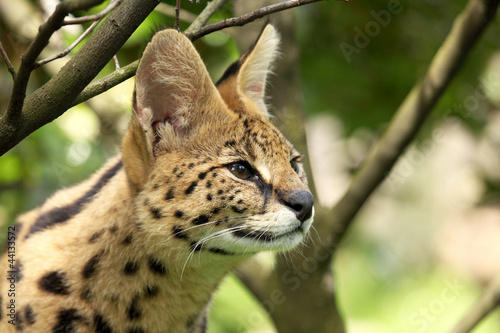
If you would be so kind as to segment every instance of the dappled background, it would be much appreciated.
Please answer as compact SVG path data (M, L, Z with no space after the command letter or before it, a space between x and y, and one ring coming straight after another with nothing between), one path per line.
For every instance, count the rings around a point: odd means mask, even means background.
M416 141L399 161L380 189L376 191L359 215L337 255L334 267L339 305L350 333L377 333L444 332L450 329L478 297L486 284L500 272L500 38L500 25L497 19L483 37L423 128ZM322 2L289 11L285 15L293 20L292 28L281 33L295 42L283 51L281 62L293 58L300 77L294 96L284 95L283 81L276 77L270 91L281 104L293 107L299 98L307 117L308 156L311 161L318 205L333 206L346 189L351 175L365 156L370 146L386 127L396 109L416 81L422 78L430 61L450 29L454 18L465 6L464 0L436 4L430 1L378 1ZM121 137L129 120L133 78L103 94L71 109L58 119L37 131L0 159L0 222L2 234L19 213L33 208L59 188L77 183L99 168L105 160L119 151ZM215 298L210 332L274 332L272 325L260 306L235 278L229 277ZM0 39L15 67L44 17L42 2L23 0L0 0ZM226 67L239 56L239 46L251 43L254 38L242 33L239 27L207 36L195 42L215 81ZM157 27L174 26L168 7L159 7L128 41L116 57L122 66L137 59L146 42ZM67 47L84 29L72 27L57 34L43 56L51 55ZM66 60L62 59L34 71L29 90L34 90L48 80ZM7 68L0 64L0 111L6 110L12 83ZM500 317L497 310L473 332L500 332ZM197 5L183 1L183 9L196 15L204 8L206 0ZM217 20L234 15L233 0L212 19ZM277 123L287 123L286 111L277 110ZM272 268L273 259L263 254L259 259ZM102 76L116 69L111 61ZM182 17L188 21L193 17L185 13ZM265 21L260 19L255 25L262 26ZM299 317L301 303L296 305ZM287 260L285 255L274 260Z

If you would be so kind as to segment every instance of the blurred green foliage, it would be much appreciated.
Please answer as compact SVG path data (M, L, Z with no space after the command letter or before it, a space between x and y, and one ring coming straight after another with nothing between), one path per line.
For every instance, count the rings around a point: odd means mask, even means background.
M310 116L326 113L339 117L347 138L361 128L378 134L385 128L394 112L409 90L423 75L430 61L449 31L455 16L464 8L465 0L443 2L375 0L371 1L327 1L295 9L297 45L301 53L301 81L306 111ZM118 93L120 86L107 93L103 102L76 107L64 116L86 119L81 126L94 135L74 137L66 128L68 121L55 121L38 130L0 159L0 238L17 215L42 203L52 193L63 186L70 186L86 178L119 149L119 138L129 116L128 95ZM423 271L406 267L387 278L373 273L373 267L380 264L376 255L378 247L368 244L361 239L350 238L340 254L336 267L341 307L349 322L353 332L443 332L455 322L481 291L472 281L461 281L461 294L434 319L418 322L418 307L432 302L447 287L446 283L456 278L436 266ZM215 298L210 332L272 332L268 319L257 303L234 278L228 278ZM488 60L500 47L500 25L496 19L475 49L441 101L418 138L427 138L434 124L440 121L446 111L472 93L478 86ZM195 42L215 81L229 64L237 58L238 51L234 40L224 33L217 33ZM137 59L151 34L160 27L173 26L174 18L155 12L132 36L117 56L123 66ZM28 42L20 37L0 20L0 36L15 66ZM12 82L4 66L0 66L0 110L6 110ZM474 133L480 133L487 118L484 113L479 112L470 117L462 117L463 123ZM49 79L53 73L42 68L33 74L29 89L33 91ZM498 317L491 317L476 332L496 332L500 330ZM183 1L183 9L199 14L206 2L199 4ZM419 301L409 298L415 289L426 289L430 295ZM230 2L211 21L233 16ZM384 25L377 20L389 6L397 6L398 12L385 17ZM358 50L347 57L341 46L348 44ZM367 36L362 47L355 45L360 31ZM67 44L74 40L75 35L64 31L63 38ZM100 75L104 76L115 69L111 61ZM118 101L120 106L113 110L109 105L110 100ZM90 117L85 113L95 109L96 116ZM410 320L417 321L416 325L408 324ZM189 25L183 21L181 29ZM129 81L126 92L132 88ZM172 5L176 1L164 1Z

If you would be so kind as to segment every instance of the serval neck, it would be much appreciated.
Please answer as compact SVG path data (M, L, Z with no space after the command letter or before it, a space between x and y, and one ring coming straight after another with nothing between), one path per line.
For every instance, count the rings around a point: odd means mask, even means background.
M86 229L82 228L80 235L92 246L94 253L82 272L86 280L92 280L92 288L83 288L82 296L103 312L109 313L109 309L117 308L117 316L124 315L118 309L126 307L130 318L138 317L163 323L161 327L171 327L171 332L176 332L176 323L191 323L209 302L214 291L227 273L235 266L249 256L234 255L209 251L198 244L187 239L178 239L186 236L182 234L169 237L160 237L156 234L149 232L145 222L141 221L135 209L138 205L139 196L132 194L128 187L124 170L121 169L100 192L98 200L93 200L85 210L93 215L90 219L102 222ZM166 225L172 222L168 217L164 217ZM185 330L185 326L179 327L179 331ZM149 302L142 302L146 297ZM103 196L109 199L102 200Z

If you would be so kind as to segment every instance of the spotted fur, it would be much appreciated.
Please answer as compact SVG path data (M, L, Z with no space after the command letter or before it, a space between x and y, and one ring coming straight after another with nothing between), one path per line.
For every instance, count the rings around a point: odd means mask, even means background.
M16 235L15 295L16 316L11 319L8 308L10 283L3 277L0 281L0 332L124 332L128 333L181 332L206 332L207 309L217 285L232 268L255 253L262 251L291 249L302 241L312 222L313 201L300 160L301 156L278 130L270 123L264 97L266 78L277 52L279 37L274 28L268 24L254 47L229 68L217 85L213 84L197 52L186 37L172 29L157 33L145 50L138 69L133 100L133 116L123 140L121 154L113 158L100 170L81 184L57 192L42 205L18 218L15 225ZM3 273L10 270L5 252L1 262Z

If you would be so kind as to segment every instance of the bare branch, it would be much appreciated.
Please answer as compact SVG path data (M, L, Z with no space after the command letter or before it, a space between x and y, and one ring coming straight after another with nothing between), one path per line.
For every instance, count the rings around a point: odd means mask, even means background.
M67 48L59 53L49 57L45 59L43 59L35 63L35 67L38 67L45 64L57 59L61 58L65 56L69 53L85 38L91 34L91 33L98 24L100 21L100 19L96 21L80 36Z
M26 52L21 59L21 64L15 79L7 113L12 117L17 116L21 111L23 107L27 86L31 72L35 68L34 64L37 58L48 43L49 39L56 30L60 28L62 22L65 16L69 13L63 1L56 8L54 12L45 23L40 26L38 34L28 48Z
M181 0L176 0L175 13L175 27L178 32L179 30L179 20L180 8L180 4Z
M117 69L117 70L121 68L119 61L116 55L114 55L113 58L113 60L115 64L115 69Z
M16 90L16 102L8 108L12 112L6 112L0 116L0 154L4 153L10 149L35 130L63 114L72 104L78 95L114 56L130 36L157 5L160 0L122 0L122 4L111 12L89 39L68 63L51 79L24 100L25 88ZM59 25L63 21L66 11L62 14L56 10ZM27 70L31 69L33 63L36 58L31 53L30 65ZM39 45L40 41L37 37L37 47L41 49L47 44ZM106 41L106 47L103 47L102 41Z
M134 76L136 72L138 66L139 60L137 60L132 63L117 70L101 79L95 81L89 84L78 96L73 102L70 106L74 106L85 101L102 93L112 88L122 82Z
M475 326L495 309L500 306L500 275L498 275L490 284L486 289L483 295L479 299L472 307L464 316L461 320L449 333L462 333L471 332Z
M138 65L138 60L122 68L128 70L121 72L114 72L96 82L89 85L78 97L72 105L75 105L100 94L104 92L134 75ZM201 34L200 32L203 26L221 6L225 4L228 0L214 0L209 2L205 8L191 25L185 30L184 34L194 40L208 34L208 32ZM299 3L303 4L321 1L325 0L306 0ZM279 10L275 10L266 14L265 15L286 9L287 8L280 8ZM256 11L250 13L233 19L239 19L247 16ZM268 8L273 6L261 8L261 9ZM299 1L292 1L295 3L299 2ZM221 21L217 23L225 22L226 21ZM225 28L221 27L218 30ZM287 3L290 1L284 1ZM256 19L255 17L252 21Z
M0 41L0 52L8 69L8 70L11 74L13 78L15 80L16 72L10 61L8 56L4 48L2 43Z
M175 6L172 6L165 3L160 3L155 10L167 16L175 17ZM188 11L181 8L180 7L180 11L179 16L180 20L187 22L192 22L196 20L197 17L198 16Z
M14 81L14 84L7 112L8 116L13 118L18 117L23 107L26 94L26 90L31 72L37 67L35 63L36 59L47 45L51 36L60 28L65 17L71 12L75 10L84 9L102 2L103 0L70 0L59 3L51 16L40 26L38 34L28 48L25 54L23 54L20 67Z
M495 16L500 0L470 0L463 12L457 17L449 34L432 61L424 79L414 87L398 109L386 131L372 148L365 160L354 176L351 185L346 193L333 209L332 214L332 240L330 246L330 253L333 253L351 224L354 217L372 192L376 189L390 171L392 167L415 136L425 119L444 92L451 80L462 66L466 58L486 27Z
M313 3L325 0L288 0L275 4L260 8L239 17L235 17L227 19L211 24L191 33L185 33L191 40L195 40L212 32L235 26L241 26L254 21L255 20L274 13L312 3Z
M229 0L214 0L207 3L206 7L187 29L183 32L188 36L194 32L202 28L215 13L219 8L225 4Z
M134 76L138 66L139 61L138 60L108 75L103 78L92 83L80 93L72 105L76 105L100 94L108 90L131 77ZM214 0L210 2L190 26L186 30L185 34L187 34L191 31L195 31L205 24L222 5L229 0Z
M103 9L100 13L93 15L85 16L77 18L67 19L63 21L62 25L68 25L79 24L94 21L99 21L108 14L117 6L121 3L121 0L111 0L107 7Z

